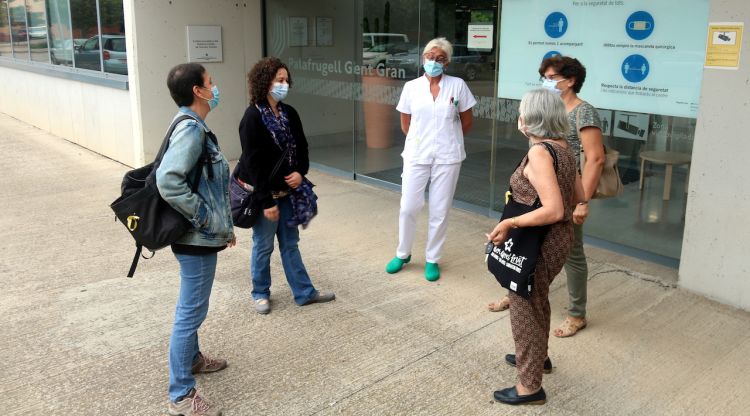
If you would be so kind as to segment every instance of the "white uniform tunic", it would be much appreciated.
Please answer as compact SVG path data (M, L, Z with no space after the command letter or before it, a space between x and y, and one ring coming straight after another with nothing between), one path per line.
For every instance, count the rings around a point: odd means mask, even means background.
M426 75L405 83L397 108L399 112L411 115L411 121L402 156L405 163L422 164L448 164L459 163L465 159L464 141L459 113L468 110L477 103L464 80L444 74L439 82L440 89L439 94L434 101L430 91L429 80Z
M405 83L397 109L400 113L412 115L403 153L402 193L399 220L399 244L396 251L397 257L404 259L411 254L412 245L415 237L417 217L425 202L424 194L428 183L430 183L428 233L425 255L426 262L439 263L447 231L447 217L454 195L462 161L466 158L462 128L459 113L471 109L477 102L462 79L443 74L439 82L440 90L437 98L433 100L428 78L424 76Z

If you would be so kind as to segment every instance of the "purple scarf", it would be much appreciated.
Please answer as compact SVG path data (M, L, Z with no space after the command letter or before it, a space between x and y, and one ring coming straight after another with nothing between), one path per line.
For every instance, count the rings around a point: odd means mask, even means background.
M289 166L296 166L297 159L296 148L296 142L291 133L290 125L288 117L288 113L283 103L279 102L278 105L279 117L276 116L266 100L256 106L260 111L262 120L277 146L282 150L289 148L287 159ZM304 229L317 213L317 197L312 189L314 185L304 176L302 182L298 188L290 190L289 194L293 209L293 216L287 220L287 226L294 226L301 225Z

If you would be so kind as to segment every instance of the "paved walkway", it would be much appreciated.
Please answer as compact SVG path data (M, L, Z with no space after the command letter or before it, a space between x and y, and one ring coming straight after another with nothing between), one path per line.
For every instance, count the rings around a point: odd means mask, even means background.
M317 287L337 292L337 302L300 308L294 305L276 254L274 260L273 312L266 317L255 314L250 303L248 269L251 240L249 231L239 231L239 246L221 253L209 316L201 331L202 349L230 359L228 370L199 378L199 387L212 399L223 404L227 415L381 415L475 415L530 414L579 415L749 414L750 315L675 288L676 271L591 248L590 327L572 339L551 339L550 355L557 368L543 380L549 399L545 406L513 408L492 402L492 390L515 383L515 370L502 363L502 355L513 350L508 313L488 313L484 305L503 293L483 266L483 236L495 220L458 210L452 212L442 280L430 284L423 279L424 215L412 263L395 277L382 271L396 248L398 193L312 171L310 175L320 196L320 215L302 235L301 250ZM178 286L177 262L168 250L141 264L133 280L124 277L133 253L133 243L109 210L126 167L0 113L0 196L4 214L0 219L4 254L0 260L0 313L4 319L0 347L5 360L0 371L0 393L4 414L145 415L166 414L167 346ZM559 276L551 291L554 325L566 314L565 276Z

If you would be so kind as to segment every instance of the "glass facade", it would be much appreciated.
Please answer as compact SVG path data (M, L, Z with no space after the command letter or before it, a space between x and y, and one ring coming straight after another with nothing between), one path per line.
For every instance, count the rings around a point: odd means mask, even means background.
M29 61L29 46L27 25L26 21L25 4L24 0L9 0L8 5L11 33L11 39L13 47L13 57L18 60Z
M59 67L75 68L77 73L94 75L100 73L127 75L127 62L125 40L123 0L0 0L0 59L24 62L31 62Z
M0 1L0 56L12 56L11 39L11 33L9 15L8 9L8 5L7 1Z
M48 28L44 1L25 0L26 9L26 13L28 25L28 34L30 57L32 61L47 63L49 62L49 53L47 32Z
M454 55L448 73L463 78L478 101L473 110L476 123L465 139L467 159L463 162L455 199L464 207L492 216L499 216L511 172L528 149L527 139L517 132L518 100L498 98L499 39L502 5L496 0L391 0L355 1L329 0L314 2L299 0L269 1L265 2L266 52L289 64L295 83L287 101L300 112L310 145L311 160L318 164L394 186L400 185L404 139L395 107L405 82L422 74L420 58L423 47L432 37L445 36L454 44ZM587 236L635 250L676 265L680 255L685 218L686 192L696 119L654 114L632 113L602 108L604 143L620 152L619 169L626 190L619 198L591 201L591 213L584 230ZM470 24L492 29L492 46L479 48L470 39ZM685 163L668 165L659 157L679 155ZM585 85L579 96L586 100L586 88L597 88ZM592 71L598 62L582 62Z

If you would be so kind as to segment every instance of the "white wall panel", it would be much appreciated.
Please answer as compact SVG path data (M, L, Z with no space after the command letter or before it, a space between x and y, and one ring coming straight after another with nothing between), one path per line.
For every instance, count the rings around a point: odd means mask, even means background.
M129 165L133 165L136 159L132 149L132 132L130 110L130 99L127 91L32 73L0 66L0 79L6 80L0 84L0 111L101 154ZM114 117L125 134L114 132L110 125L114 123Z
M209 8L204 0L185 0L177 2L158 2L147 0L134 0L130 10L126 9L126 23L130 20L134 26L130 31L136 35L130 40L135 43L130 57L135 75L131 84L132 94L139 109L139 120L133 124L141 126L143 141L142 161L147 162L153 158L163 138L164 133L177 108L170 96L165 83L169 68L187 61L186 25L217 25L222 26L223 62L203 64L221 90L221 104L207 116L206 122L217 135L221 146L226 156L231 159L238 158L241 152L238 134L238 126L248 102L245 76L249 66L261 58L261 9L259 0L241 2L224 0L212 0ZM132 20L127 17L127 13L132 13Z
M683 245L679 274L682 287L737 307L750 310L750 265L747 261L750 241L750 174L748 159L750 152L750 141L747 136L750 129L750 32L750 8L746 0L712 0L711 5L710 22L744 22L745 30L742 42L742 52L739 70L706 69L704 73L700 106L695 135Z

